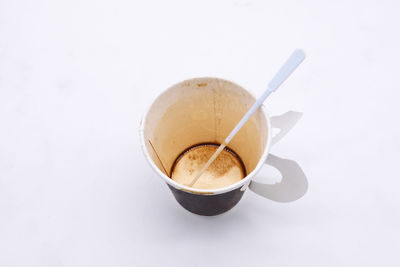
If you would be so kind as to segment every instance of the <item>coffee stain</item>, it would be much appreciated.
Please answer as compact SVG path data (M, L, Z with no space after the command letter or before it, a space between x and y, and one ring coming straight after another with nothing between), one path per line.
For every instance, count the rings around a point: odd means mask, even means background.
M190 167L189 172L191 175L196 170L201 168L208 160L213 154L220 145L216 143L201 143L190 147L183 151L175 160L171 168L171 177L173 172L176 165L185 154L188 154L189 163ZM242 173L242 179L247 175L245 166L240 158L233 150L226 146L223 151L208 168L206 172L210 172L216 177L221 177L235 167L239 167Z
M208 168L207 171L212 173L218 177L222 176L228 172L237 165L229 154L225 153L221 153L215 160ZM189 160L191 160L194 164L198 165L203 166L213 154L215 151L215 146L203 146L193 151L189 156Z

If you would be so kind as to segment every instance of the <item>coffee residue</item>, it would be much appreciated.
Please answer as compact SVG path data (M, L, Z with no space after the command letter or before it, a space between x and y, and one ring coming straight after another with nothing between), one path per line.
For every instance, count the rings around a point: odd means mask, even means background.
M225 151L220 154L212 164L208 167L207 171L214 173L217 176L222 176L226 173L232 168L238 165L233 160L231 155L227 155L230 153ZM203 166L213 154L217 149L213 146L203 146L189 152L192 152L188 156L189 160L191 161L191 165L194 164L198 165Z
M246 176L246 169L242 161L237 154L227 147L225 147L215 160L206 170L198 181L192 188L207 189L212 189L221 188L238 182ZM193 177L200 171L217 149L219 145L212 143L203 143L188 148L179 155L172 166L171 171L171 179L181 184L185 185L192 181Z
M207 189L215 189L224 187L239 181L246 176L246 170L239 156L230 149L226 147L218 156L212 164L208 167L199 180L194 186L194 188ZM171 178L178 183L186 185L193 179L217 149L219 145L211 143L206 143L204 144L198 144L187 149L178 156L173 165L171 171Z

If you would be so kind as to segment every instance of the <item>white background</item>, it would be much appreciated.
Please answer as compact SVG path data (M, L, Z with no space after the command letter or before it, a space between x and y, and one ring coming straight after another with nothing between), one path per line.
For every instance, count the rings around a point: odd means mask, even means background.
M200 1L41 1L0 0L0 266L327 266L399 266L400 212L400 159L399 49L400 5L398 1L264 1L256 0ZM178 205L166 185L151 169L143 157L139 144L138 125L146 108L160 91L181 80L194 77L213 76L229 79L260 95L271 77L295 48L304 48L308 58L286 83L265 103L272 116L291 110L304 111L302 121L271 151L279 156L297 160L308 176L309 191L302 199L286 205L266 200L248 191L238 205L226 214L214 217L202 217L189 213Z

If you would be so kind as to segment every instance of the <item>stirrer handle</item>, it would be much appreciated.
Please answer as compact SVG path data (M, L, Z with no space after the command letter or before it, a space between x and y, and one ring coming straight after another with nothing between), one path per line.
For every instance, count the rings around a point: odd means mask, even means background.
M267 88L261 97L257 99L257 100L243 117L240 121L231 132L225 140L224 144L228 144L235 135L247 121L251 116L262 104L265 100L272 92L276 91L279 87L292 73L300 64L304 60L305 56L304 50L296 49L280 69L269 83Z

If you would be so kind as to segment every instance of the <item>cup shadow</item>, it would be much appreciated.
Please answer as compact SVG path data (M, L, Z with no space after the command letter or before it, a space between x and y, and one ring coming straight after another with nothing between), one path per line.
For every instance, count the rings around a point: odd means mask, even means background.
M267 161L273 162L274 167L280 171L282 175L282 180L274 184L269 184L261 183L254 181L250 182L249 189L255 193L265 198L272 200L272 201L286 203L295 201L303 197L307 193L309 184L306 176L298 164L294 161L280 158L274 155L270 154Z

